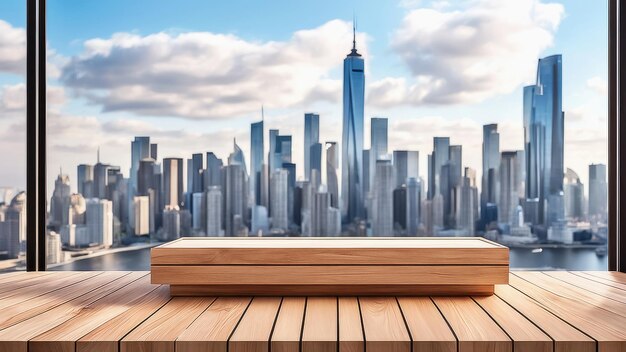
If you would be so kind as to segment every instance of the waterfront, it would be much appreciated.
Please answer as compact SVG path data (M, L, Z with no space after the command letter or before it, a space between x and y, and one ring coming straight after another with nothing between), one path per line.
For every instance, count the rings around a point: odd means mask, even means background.
M573 248L559 247L557 248L542 248L541 252L528 248L510 248L511 269L550 270L607 270L608 256L598 257L593 248ZM50 270L73 270L78 271L101 270L121 270L125 271L144 270L150 270L150 248L142 248L136 250L117 252L76 260L70 263L50 268Z

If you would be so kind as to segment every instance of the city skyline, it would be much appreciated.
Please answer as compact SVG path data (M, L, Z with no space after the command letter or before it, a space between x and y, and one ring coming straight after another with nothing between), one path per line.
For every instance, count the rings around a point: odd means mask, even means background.
M145 133L162 146L161 155L184 157L194 152L212 150L224 158L229 152L230 141L235 135L243 150L249 150L249 122L260 120L260 106L265 104L266 126L280 127L281 133L302 137L301 113L314 110L320 114L320 135L329 136L320 142L341 140L337 129L332 126L340 120L340 94L336 94L340 77L338 57L343 56L352 39L351 20L334 20L343 8L322 11L323 5L312 10L312 16L305 21L262 27L246 24L247 30L228 29L219 21L203 26L190 16L187 29L169 32L178 19L155 20L149 27L122 18L117 22L84 31L86 39L71 38L70 24L60 24L58 6L52 3L49 21L50 45L60 62L52 62L60 75L51 78L52 93L50 114L49 189L53 188L54 172L59 164L66 170L94 155L100 145L102 157L128 171L130 160L117 161L114 157L128 153L127 140ZM480 140L482 125L491 122L498 123L503 142L502 149L521 149L523 145L522 123L518 118L522 111L521 91L524 84L532 83L537 58L561 52L566 57L564 71L569 73L562 92L568 124L566 130L565 165L578 172L583 183L587 184L587 164L606 162L605 96L595 90L602 91L606 68L603 62L605 42L595 34L604 36L604 26L590 24L584 35L574 26L585 15L585 20L604 21L605 16L590 16L601 8L586 9L585 5L567 1L557 2L522 1L516 10L484 1L443 7L427 1L419 4L360 4L357 13L360 25L358 37L359 51L367 55L364 135L369 135L369 118L373 116L389 117L389 150L421 150L420 167L422 175L427 167L425 154L430 148L432 136L450 136L452 144L463 144L464 164L471 166L481 178L480 146L471 140ZM255 94L241 103L230 103L232 107L245 105L247 112L238 112L226 119L211 119L211 110L193 109L206 117L195 117L176 111L169 117L151 116L151 112L142 112L122 102L115 108L106 101L96 102L73 94L74 90L88 91L102 88L112 93L122 91L115 87L77 86L78 82L70 80L71 62L89 65L88 56L99 52L109 62L106 49L110 47L124 53L124 40L150 48L150 40L161 39L165 49L183 39L182 35L195 33L210 43L212 36L201 36L207 33L233 35L243 44L257 44L269 51L272 40L284 53L293 52L305 54L290 61L289 66L303 65L298 72L311 68L316 75L309 88L320 88L316 96L335 97L327 101L306 100L295 103L291 99L280 105L277 100L282 94ZM443 28L454 28L447 18L458 9L460 20L487 8L500 17L513 10L530 11L522 26L529 31L523 46L533 50L517 54L527 62L524 77L504 75L508 82L495 81L489 92L473 87L482 96L461 102L393 100L389 94L398 90L396 86L382 85L402 79L410 85L421 72L417 72L420 57L408 57L403 49L408 42L415 45L415 52L432 54L444 64L452 59L430 44L417 41L417 33L408 25L425 13L440 14ZM0 173L0 180L9 180L7 186L19 186L19 148L15 148L19 134L13 134L2 142L17 153L2 156L3 173L13 172L11 176ZM0 86L12 87L20 83L20 72L13 66L1 65ZM326 56L294 46L297 40L306 40L306 34L327 45ZM23 21L9 2L3 3L6 25L19 33ZM303 141L299 137L293 141L294 164L303 165ZM501 38L479 31L477 39L496 45L504 45L510 38ZM460 61L452 72L429 72L442 79L465 78L449 76L472 62ZM20 123L14 118L0 120L0 127L9 135ZM493 53L480 58L487 63L491 59L496 68L506 57ZM388 14L381 24L371 19L374 10L385 10ZM248 78L254 83L264 71L259 67L240 67L255 73ZM547 36L539 41L532 33L533 29ZM283 83L304 89L297 80ZM308 66L311 60L325 62L322 66ZM250 35L252 29L261 29L255 38ZM303 168L298 168L298 178L304 178ZM168 58L163 57L148 65L155 65ZM180 99L180 107L186 107L187 99ZM146 98L153 96L154 90L147 90ZM456 39L453 35L446 42L452 44ZM4 96L14 91L4 88ZM247 165L251 166L250 156L246 155ZM323 35L332 29L334 36ZM512 67L522 61L510 61ZM117 31L126 34L112 37ZM365 137L364 148L370 148ZM428 34L437 39L437 32Z

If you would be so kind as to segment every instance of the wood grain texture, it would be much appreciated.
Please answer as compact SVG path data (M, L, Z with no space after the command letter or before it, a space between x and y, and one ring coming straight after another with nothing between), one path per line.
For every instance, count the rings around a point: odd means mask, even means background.
M359 300L360 307L362 314L363 326L366 343L366 350L370 352L411 352L411 341L401 312L395 297L361 297Z
M144 276L137 280L98 300L87 306L79 313L71 319L30 340L29 347L29 352L45 352L49 351L66 352L75 352L75 342L79 339L130 308L137 300L141 300L144 296L158 287L150 284L148 275L144 272Z
M618 288L624 290L626 290L626 284L604 278L600 276L595 276L590 274L586 272L581 272L577 271L575 272L571 272L572 274L586 278L594 281L600 283L613 287Z
M2 309L2 315L0 315L0 329L5 329L20 322L45 312L76 298L89 293L107 284L128 274L124 272L105 272L107 273L94 272L93 276L79 282L75 285L68 286L44 295L38 296L28 300L26 303L18 303Z
M605 271L586 271L585 273L610 280L621 283L626 284L626 274L620 272L612 271L611 272Z
M565 321L559 318L544 308L536 301L508 285L498 285L496 288L496 295L505 301L540 328L554 340L555 352L596 352L596 342L579 330L573 327Z
M437 308L429 297L398 297L398 302L406 322L412 340L413 352L453 352L457 351L457 340L443 317Z
M620 275L594 274L575 272L512 273L509 285L497 285L492 297L357 297L353 296L329 297L182 297L170 298L168 286L150 285L146 272L94 272L90 273L49 273L38 277L21 273L12 275L18 280L5 282L16 288L17 294L0 298L0 302L13 302L0 311L0 351L21 352L117 352L121 350L149 352L232 351L271 351L275 352L316 351L384 351L447 352L463 352L535 351L576 352L626 352L626 304L621 302ZM72 277L84 276L82 280L66 285Z
M286 266L224 266L220 265L204 266L187 265L189 266L151 266L152 282L159 284L185 285L336 285L488 285L508 283L508 266L402 266Z
M57 326L78 315L88 306L94 302L118 290L141 277L146 275L146 272L129 273L107 276L104 274L96 276L101 279L107 278L107 282L86 293L35 316L29 318L0 331L0 352L27 352L29 341L41 334Z
M31 272L27 273L23 273L28 275L14 276L8 276L14 278L7 282L2 282L2 277L7 274L0 275L0 298L8 297L9 296L14 295L16 291L22 288L50 281L45 278L50 272ZM56 278L60 279L66 276L70 276L78 274L75 272L66 272L66 274L57 276L55 274L55 280Z
M435 295L439 296L480 295L493 295L494 285L170 285L171 296L188 296L192 297L199 296L268 296L353 296L357 295L364 296L378 296L385 295L408 296L424 296Z
M515 274L516 275L534 284L552 292L571 299L577 301L589 303L606 310L621 315L622 317L626 317L626 310L624 304L620 302L614 301L603 296L569 283L562 281L542 272L520 272Z
M180 297L172 299L153 315L134 329L134 330L121 340L121 352L175 352L175 341L188 326L213 302L214 298L205 297L195 298Z
M361 352L365 351L365 347L363 333L363 329L360 310L358 301L356 297L339 297L338 302L338 324L339 330L338 334L339 344L339 352Z
M513 341L513 347L516 352L553 352L553 340L530 321L497 296L492 296L488 297L474 297L474 299L487 313L506 333Z
M282 302L271 339L271 348L272 352L299 352L300 346L300 339L302 331L306 299L303 297L285 297Z
M512 342L506 334L470 297L433 297L433 300L454 332L458 340L459 352L476 352L481 351L504 352L512 352Z
M251 298L220 297L205 311L176 339L176 352L194 352L198 351L211 352L227 352L228 340L238 324L251 301Z
M0 273L0 284L6 283L14 281L19 281L32 277L44 275L46 273L38 272L13 271L13 272Z
M466 264L470 262L476 264L508 265L508 248L480 238L377 238L373 240L369 237L364 239L350 238L250 238L245 241L229 238L188 238L156 247L151 250L152 265L186 265L190 264L201 265L316 265L322 262L326 265L389 264L404 265L427 264Z
M606 310L584 301L574 300L542 288L515 275L511 275L511 281L510 285L539 303L540 305L598 342L598 350L606 352L618 351L623 352L626 348L626 322L623 316Z
M269 352L269 344L272 331L281 303L281 298L277 297L255 297L252 301L229 340L229 352Z
M593 293L597 295L623 303L626 303L626 291L596 282L596 281L572 274L573 273L558 271L552 272L545 272L545 274L552 277L560 280L567 284Z
M337 297L309 297L307 300L302 337L302 352L337 352L338 329L337 324L338 319L337 314Z
M134 302L132 308L127 310L123 313L108 321L81 338L76 343L76 350L79 352L119 352L119 341L137 326L147 319L170 300L169 289L165 286L161 286Z
M0 309L4 309L18 304L22 302L30 301L31 303L35 302L34 297L44 296L40 298L45 298L46 294L75 284L100 274L100 272L83 272L81 273L75 273L72 275L62 275L52 280L44 280L28 286L19 288L15 285L13 290L6 292L0 300ZM35 279L40 279L43 277L38 277Z

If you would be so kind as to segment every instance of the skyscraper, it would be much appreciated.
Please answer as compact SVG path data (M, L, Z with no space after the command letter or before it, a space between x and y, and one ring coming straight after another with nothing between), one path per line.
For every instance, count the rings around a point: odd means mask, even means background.
M235 142L234 144L234 151L229 156L228 161L228 165L222 168L224 185L222 186L224 202L224 224L226 236L237 236L242 235L247 222L248 189L247 182L247 173L244 159L243 152Z
M369 169L369 183L370 187L369 192L374 185L373 182L375 178L376 166L376 162L388 156L388 119L386 118L375 117L371 119L370 132L370 136Z
M606 221L608 216L607 202L608 198L607 177L607 167L603 164L591 164L589 167L589 200L588 211L589 215L593 220L600 221Z
M221 169L223 165L223 161L219 158L212 152L206 152L206 168L203 173L203 184L206 191L212 186L220 186L222 181L221 180Z
M416 236L418 235L420 220L420 197L421 199L419 181L414 177L409 177L406 182L406 236Z
M501 223L510 225L516 223L517 212L517 208L519 204L519 190L518 190L521 171L518 169L519 165L517 158L518 154L517 151L505 151L501 153L499 173L500 195L498 202L498 222Z
M272 230L287 231L289 223L288 216L288 180L289 172L284 169L276 169L271 173L270 182L270 194L272 214L271 212L272 226Z
M393 236L393 191L395 180L393 173L393 167L390 160L385 160L381 159L376 161L376 176L372 188L374 195L374 199L372 213L372 236Z
M526 154L526 198L531 199L538 199L538 223L544 225L550 225L544 215L548 212L544 207L547 203L550 213L562 213L561 209L553 209L564 205L560 196L563 191L564 159L564 113L562 109L562 58L560 54L539 59L537 70L537 80L535 85L524 87L523 113L524 121L524 139Z
M193 193L193 201L192 224L192 228L198 233L203 233L206 229L207 212L206 203L206 193L204 192Z
M183 195L183 158L165 158L163 161L163 188L164 206L177 207L181 209L184 202Z
M128 206L126 208L128 215L127 217L128 221L127 226L131 233L136 222L134 217L137 212L133 208L136 203L134 198L137 194L138 180L138 172L140 161L151 156L150 137L144 136L136 136L132 142L131 140L131 163L129 173L129 182L126 194ZM103 173L98 171L100 162L99 153L98 151L98 164L96 164L94 168L94 196L100 198L104 198L101 193L106 186L106 182L99 177ZM101 164L105 169L108 165Z
M98 199L89 199L86 204L86 224L90 239L89 243L96 243L108 247L113 244L113 221L112 202L108 200Z
M313 199L313 205L311 211L311 236L329 236L328 232L329 222L330 199L329 195L322 186L321 189L314 192Z
M314 143L310 148L310 160L309 164L310 168L310 171L308 179L314 182L318 182L321 177L321 173L322 167L321 169L322 159L322 143ZM315 180L317 176L318 180Z
M480 203L481 209L485 209L487 203L497 204L498 198L499 179L496 172L499 171L501 159L500 156L500 143L499 134L497 128L497 124L488 124L483 126L482 159L481 192L481 201Z
M250 175L250 182L251 194L253 198L254 204L259 205L261 204L261 191L262 185L261 181L264 161L264 120L251 124L250 156L250 168L251 166Z
M93 175L94 170L92 165L84 164L80 164L77 168L77 187L78 193L88 198L92 198L93 186L93 179L94 173ZM86 191L85 187L88 184L87 188L92 188Z
M149 196L135 196L133 208L134 212L134 227L134 234L137 236L145 236L150 234L150 200Z
M193 153L192 157L188 163L188 179L187 192L190 194L201 192L203 191L203 185L202 174L201 170L203 169L203 155L200 153Z
M50 202L50 213L49 224L56 232L64 225L69 224L70 196L71 195L70 188L70 183L69 176L60 173L55 181L55 185Z
M567 168L565 173L564 192L565 212L565 216L570 219L579 220L583 219L584 215L584 187L580 180L579 176L571 168Z
M222 194L221 187L217 186L211 186L208 191L207 196L207 218L206 223L207 227L206 232L207 236L223 236L222 229Z
M304 168L305 174L304 172L305 179L309 180L312 166L318 166L312 164L314 160L312 159L311 154L311 148L315 145L319 143L319 114L311 113L305 113L304 118Z
M429 194L434 198L438 194L442 194L445 190L440 186L441 178L441 171L443 166L449 162L450 137L433 137L433 151L431 159L432 165L432 175L429 176L432 177L432 185L433 189L431 192L429 188Z
M412 177L416 179L419 178L419 152L417 151L395 150L397 151L393 151L393 164L396 177L395 188L399 187L402 185L407 183L407 179Z
M456 187L456 197L455 206L456 204L455 219L456 229L463 231L468 236L474 235L475 221L478 217L477 198L477 190L475 186L474 174L474 170L465 167L465 173L460 183Z
M339 153L336 142L326 142L326 180L328 192L330 196L331 200L331 207L339 209L339 190L338 177L337 173L339 160Z
M342 167L342 185L341 189L342 215L344 223L352 222L356 218L363 218L364 214L363 199L363 164L362 160L363 146L365 77L364 72L364 61L356 48L356 41L354 36L352 50L344 60L343 97Z

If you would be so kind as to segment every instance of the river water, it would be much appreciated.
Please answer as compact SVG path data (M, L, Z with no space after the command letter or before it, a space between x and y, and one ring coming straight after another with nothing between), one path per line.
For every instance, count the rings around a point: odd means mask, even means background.
M532 249L522 248L510 248L510 263L512 269L522 269L545 270L555 269L564 270L607 270L608 264L608 256L598 257L594 249L586 248L545 248L539 253L534 253ZM146 271L150 271L150 248L143 248L135 250L111 253L89 258L82 259L63 265L52 268L49 270L64 270L87 271L93 270Z

